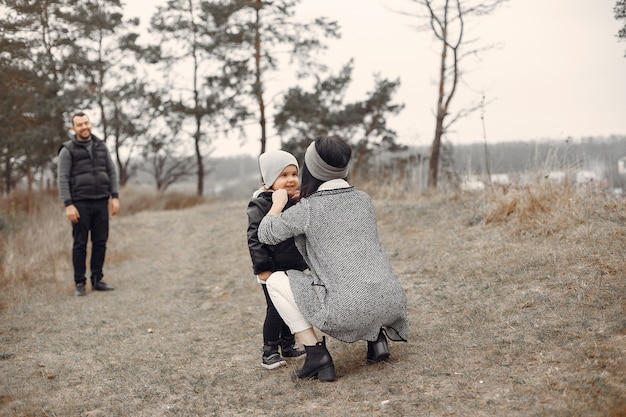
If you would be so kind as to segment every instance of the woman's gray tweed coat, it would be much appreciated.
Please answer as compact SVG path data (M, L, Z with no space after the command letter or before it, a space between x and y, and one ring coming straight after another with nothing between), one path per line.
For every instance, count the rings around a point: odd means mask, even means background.
M294 206L282 212L280 216L266 216L259 225L258 234L260 241L273 245L294 236L296 244L310 268L311 272L291 270L287 271L291 288L297 305L303 315L312 325L328 335L346 342L361 340L375 341L382 327L391 340L406 341L408 337L408 324L405 292L392 272L387 259L382 251L377 230L376 216L370 197L365 193L349 187L319 191L302 200Z

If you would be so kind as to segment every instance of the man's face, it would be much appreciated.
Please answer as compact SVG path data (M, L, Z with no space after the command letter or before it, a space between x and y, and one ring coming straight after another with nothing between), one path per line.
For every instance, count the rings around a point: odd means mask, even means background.
M91 134L91 124L87 116L77 116L73 118L73 122L72 129L76 135L77 139L80 141L86 141L90 140Z

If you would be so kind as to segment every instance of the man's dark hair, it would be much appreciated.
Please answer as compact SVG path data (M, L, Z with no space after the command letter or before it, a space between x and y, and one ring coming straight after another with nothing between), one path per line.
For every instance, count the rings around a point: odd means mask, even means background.
M89 117L84 112L80 111L80 112L75 113L71 118L72 127L74 124L74 119L77 117L82 117L84 116Z

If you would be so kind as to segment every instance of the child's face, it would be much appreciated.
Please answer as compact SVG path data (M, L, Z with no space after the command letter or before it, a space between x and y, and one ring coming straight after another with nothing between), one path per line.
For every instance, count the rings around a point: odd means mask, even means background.
M294 165L290 165L285 168L274 182L271 188L272 190L285 189L289 197L293 197L296 193L298 188L299 183L298 174L298 168Z

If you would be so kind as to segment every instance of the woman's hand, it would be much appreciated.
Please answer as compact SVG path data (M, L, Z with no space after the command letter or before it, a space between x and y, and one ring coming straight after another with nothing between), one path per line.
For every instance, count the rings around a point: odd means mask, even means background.
M299 189L295 191L294 192L289 198L293 200L298 201L300 200L300 193L301 191Z

